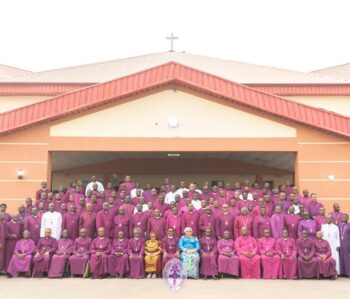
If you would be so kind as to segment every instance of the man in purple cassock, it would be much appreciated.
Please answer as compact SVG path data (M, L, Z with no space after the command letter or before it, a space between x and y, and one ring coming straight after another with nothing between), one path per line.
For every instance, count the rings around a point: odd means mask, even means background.
M33 203L31 198L26 198L25 214L26 217L30 216L31 214L32 216Z
M73 254L69 257L70 269L71 275L79 275L83 276L85 273L87 276L86 270L90 255L90 251L91 243L92 243L91 238L88 238L86 229L82 228L80 231L80 235L79 237L75 239L73 246Z
M120 278L126 277L125 276L129 271L129 260L127 250L128 252L128 239L125 239L123 230L118 232L118 237L113 240L111 248L111 253L108 257L108 272L112 277L116 277L117 274Z
M6 246L5 229L5 225L1 220L0 223L0 272L6 271L5 270L5 260Z
M119 234L119 232L123 231L123 236L126 240L127 239L129 238L130 224L130 220L129 216L125 214L125 212L124 208L120 207L118 210L118 214L113 218L113 238L116 239L118 238Z
M328 241L323 239L322 240L323 234L321 231L317 231L316 235L316 239L314 241L315 250L315 254L318 265L318 269L320 276L321 274L323 278L328 278L335 279L336 277L336 262L334 258L332 258L332 254L330 245Z
M339 254L340 258L340 274L344 276L350 277L350 230L349 215L347 214L343 214L342 217L342 221L339 226L340 238L340 250Z
M234 236L236 240L240 235L240 232L243 227L247 228L247 234L250 236L252 236L253 224L253 218L249 213L249 211L247 207L245 207L241 209L241 215L240 215L235 218L234 225Z
M106 237L110 238L112 234L113 218L114 215L113 214L110 210L109 212L109 204L108 202L104 202L103 205L103 209L97 213L96 218L96 226L97 232L101 227L104 228L104 232Z
M74 240L78 237L79 233L79 219L80 215L76 212L76 206L74 205L73 204L70 208L70 212L65 214L62 218L62 230L67 230L69 238L72 240Z
M44 237L40 237L38 244L37 243L36 253L33 259L33 266L34 264L33 273L33 277L43 277L44 273L48 273L50 266L51 259L52 255L56 252L57 248L57 242L55 238L51 237L51 229L47 228L44 233Z
M9 265L11 259L14 252L17 241L21 238L22 233L21 232L21 225L18 221L18 214L14 214L12 217L11 221L5 223L5 235L6 241L5 262L5 269L7 269Z
M86 205L86 209L79 217L79 231L80 233L81 229L85 229L87 234L87 237L91 239L96 237L96 214L93 210L93 207L91 203L87 203Z
M98 237L93 240L90 251L91 255L90 260L90 268L91 278L104 278L108 273L108 257L111 251L111 243L109 238L105 234L105 230L102 226L98 230Z
M38 209L35 207L33 207L32 211L32 215L26 217L25 220L24 225L24 229L29 231L30 233L30 237L34 242L36 246L38 242L40 237L41 221L41 219L39 215L38 214Z
M285 279L297 279L297 251L296 242L294 238L290 238L288 234L288 230L286 228L282 233L282 238L278 239L276 245L276 249L280 252L281 258L282 274L282 278Z
M203 279L207 279L208 275L209 276L216 280L217 278L218 273L217 260L217 246L216 239L212 236L212 232L210 227L207 227L205 231L205 235L199 239L200 245L200 257L201 261L200 266L200 274L202 275Z
M313 219L316 223L316 231L318 231L322 229L322 225L325 224L326 224L326 209L324 207L320 207L319 211L319 215L313 217Z
M222 205L221 210L218 214L217 216L216 223L216 231L218 235L217 237L219 238L223 238L224 236L224 232L228 230L233 237L234 233L234 215L229 211L229 207L226 203Z
M228 274L234 276L238 276L239 274L239 259L237 255L235 253L235 243L232 238L231 233L230 231L226 230L223 234L223 238L222 238L217 242L218 260L218 272L221 274Z
M338 203L334 203L333 206L333 211L328 214L330 214L332 215L333 223L339 226L341 224L342 220L343 213L340 210L340 205Z
M156 234L157 238L157 240L162 240L165 236L166 233L165 222L164 218L161 218L160 215L160 211L157 209L156 208L153 212L153 217L149 218L147 225L147 236L149 237L150 232L154 232Z
M200 216L199 214L194 208L193 204L190 202L187 206L187 211L182 214L182 228L188 227L192 228L193 236L198 236L198 224Z
M266 207L262 206L261 208L260 206L260 213L256 216L254 217L253 224L253 236L257 239L258 239L264 236L264 230L267 229L271 231L271 220L269 216L267 215L266 211Z
M23 233L23 239L17 241L14 252L7 270L7 274L11 277L17 277L19 273L25 273L26 277L29 277L31 264L34 252L35 252L36 248L33 240L30 239L30 233L27 229Z
M298 235L299 239L302 235L302 231L306 229L308 233L308 237L313 238L315 238L316 233L317 229L317 225L316 223L311 217L309 212L305 212L303 218L304 219L300 221L298 225Z
M314 238L309 237L308 231L303 228L301 237L297 241L298 263L298 274L299 278L319 278L319 270L317 261L315 257L315 251Z
M141 203L140 203L136 205L136 213L133 214L131 218L131 224L129 228L129 236L132 236L135 228L139 228L141 232L141 237L144 238L146 237L147 223L147 214L146 214L142 211L143 207Z
M307 211L313 216L317 216L319 213L320 206L321 207L323 207L323 204L317 201L317 197L316 193L313 193L309 196L311 197L311 201L309 203L306 207Z
M144 278L145 274L143 259L145 248L145 242L143 238L141 238L141 229L138 227L136 227L133 232L134 237L129 240L128 245L129 267L129 278L134 279L139 279Z
M182 229L182 215L179 215L178 210L176 207L173 207L171 213L167 216L165 224L167 230L172 227L174 230L174 236L179 239L181 237Z
M162 261L163 269L167 262L173 258L180 258L180 255L178 247L178 238L174 237L174 228L170 227L169 227L167 231L167 236L162 239L162 249L163 257Z
M198 224L199 231L199 235L201 236L205 236L205 232L208 227L211 229L211 236L214 238L216 238L217 232L216 234L217 223L216 225L217 220L215 215L213 213L212 209L211 209L208 207L204 208L205 212L202 216L200 216Z
M65 267L73 251L73 240L69 238L69 234L67 230L65 228L62 232L62 237L61 239L57 241L57 246L58 248L56 252L52 257L50 268L48 273L48 277L53 278L62 278L65 272Z
M277 205L275 208L275 212L271 217L271 231L273 238L277 239L282 237L282 232L284 228L284 216L282 213L282 211L281 206Z
M281 261L278 249L276 247L276 240L270 236L270 230L265 228L264 232L264 236L259 239L258 242L259 249L259 253L261 257L261 261L263 273L263 279L276 279L281 278Z

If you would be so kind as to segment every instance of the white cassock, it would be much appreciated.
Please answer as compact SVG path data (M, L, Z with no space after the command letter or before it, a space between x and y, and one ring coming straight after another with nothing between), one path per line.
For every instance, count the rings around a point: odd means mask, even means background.
M61 236L62 216L59 212L52 212L48 211L43 214L41 221L41 225L40 236L44 238L45 233L45 229L50 228L51 230L51 237L56 238L54 239L59 240Z
M201 200L197 199L199 200L192 200L191 202L195 209L197 210L201 209Z
M330 224L323 224L321 230L323 234L323 239L328 241L330 245L332 253L332 257L335 259L336 263L336 270L339 275L340 271L339 253L337 250L337 246L339 249L340 245L340 237L339 230L338 226L332 223Z
M88 183L87 187L86 185L85 195L89 195L87 193L88 190L92 190L91 191L93 190L93 185L96 183L98 187L97 190L100 192L104 191L104 188L102 183L97 181L96 182L92 182Z
M171 204L170 203L175 201L176 192L171 192L171 191L167 193L165 197L165 201L163 201L167 204Z
M176 194L180 195L181 199L183 196L183 192L186 191L188 192L190 190L186 188L180 188L176 190L175 194Z

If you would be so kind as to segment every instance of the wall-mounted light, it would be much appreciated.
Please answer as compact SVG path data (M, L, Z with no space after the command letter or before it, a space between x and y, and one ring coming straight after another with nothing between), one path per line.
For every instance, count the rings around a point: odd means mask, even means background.
M168 119L168 126L171 128L175 128L179 126L179 123L177 119L173 117L172 117Z
M335 177L334 175L328 175L328 180L330 181L334 181Z
M25 172L21 169L20 168L17 172L17 177L19 180L23 179L24 173Z

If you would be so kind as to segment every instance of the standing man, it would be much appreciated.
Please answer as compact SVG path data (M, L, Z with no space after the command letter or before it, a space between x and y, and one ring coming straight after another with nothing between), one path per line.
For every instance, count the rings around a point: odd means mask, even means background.
M93 188L94 184L97 184L97 188L98 192L100 192L104 191L104 188L102 183L98 181L97 182L96 176L92 176L91 178L91 182L86 186L85 194L87 197L88 193L88 189L89 190L93 191Z
M339 256L340 244L339 227L333 223L333 218L331 214L327 214L329 215L326 215L326 223L322 225L321 232L322 230L323 238L324 240L328 241L329 244L331 249L332 256L336 263L336 271L338 275L340 272L340 265Z
M61 213L55 211L55 207L54 203L50 203L49 206L49 211L44 213L42 217L41 222L40 236L44 238L46 229L50 229L50 236L51 236L57 240L59 240L61 235L62 223L62 217Z
M347 214L343 214L342 217L342 222L340 225L340 240L341 244L340 249L340 274L345 276L350 277L350 224L348 223L349 219L349 215Z

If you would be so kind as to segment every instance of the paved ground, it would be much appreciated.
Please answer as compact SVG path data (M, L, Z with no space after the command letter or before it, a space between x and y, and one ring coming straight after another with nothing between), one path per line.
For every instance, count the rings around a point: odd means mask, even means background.
M50 280L52 279L28 279L22 278L12 279L8 279L2 276L0 279L0 298L13 299L25 298L26 299L38 299L43 298L56 299L88 299L92 298L97 299L103 298L114 299L132 299L136 298L145 299L163 299L167 298L196 299L223 299L227 298L234 299L285 299L294 298L321 299L325 298L330 299L335 299L350 298L350 279L341 278L335 281L323 280L325 281L311 280L294 281L278 280L271 281L263 280L243 280L225 279L217 281L213 281L209 280L187 281L183 289L179 293L174 294L168 290L160 279L148 280L134 280L124 279L125 280L114 279L96 280L73 278Z

